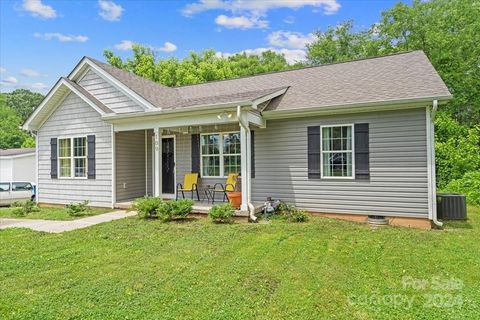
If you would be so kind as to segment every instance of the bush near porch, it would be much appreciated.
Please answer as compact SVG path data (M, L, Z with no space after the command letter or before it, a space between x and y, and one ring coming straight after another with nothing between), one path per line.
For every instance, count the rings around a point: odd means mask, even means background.
M344 221L315 217L302 224L289 223L282 219L272 219L269 224L214 224L203 218L180 224L165 224L160 221L129 218L61 234L48 234L22 229L0 230L0 318L5 319L255 319L317 319L321 318L358 319L476 319L480 313L480 274L477 269L480 262L480 207L469 207L469 222L447 222L445 230L419 230L389 227L373 231L366 226ZM434 286L432 280L461 285L451 288ZM392 296L412 299L411 306L404 300L392 301ZM412 287L415 280L427 283L425 287Z
M185 219L192 212L194 203L193 200L187 199L177 200L163 201L161 198L148 196L134 200L133 208L137 211L140 218L159 218L163 221L166 222L170 221L174 219Z

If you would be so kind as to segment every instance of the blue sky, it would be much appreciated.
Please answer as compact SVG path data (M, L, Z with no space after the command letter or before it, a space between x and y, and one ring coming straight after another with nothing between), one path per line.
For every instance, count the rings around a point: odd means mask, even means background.
M224 54L246 51L253 54L269 48L284 53L290 62L304 59L304 45L312 39L312 32L353 18L357 29L369 27L380 19L381 11L389 8L399 1L381 0L374 1L340 0L267 0L263 1L235 0L189 0L185 1L135 0L83 0L79 1L43 0L0 0L0 83L2 93L19 88L25 88L45 94L59 77L67 75L79 60L85 55L104 60L102 54L104 49L109 49L123 57L130 56L131 43L139 43L152 47L160 57L184 57L191 50L199 51L203 49L212 48Z

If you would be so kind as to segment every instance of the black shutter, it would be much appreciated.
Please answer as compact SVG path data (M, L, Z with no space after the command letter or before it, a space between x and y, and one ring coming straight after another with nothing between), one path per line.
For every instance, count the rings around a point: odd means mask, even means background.
M192 134L191 137L191 169L192 173L196 173L200 174L200 134Z
M320 160L320 126L313 126L307 128L308 147L307 149L308 155L308 179L320 179L321 175Z
M251 136L250 140L251 144L251 160L250 158L251 164L251 178L255 178L255 138L254 131L251 131Z
M361 180L369 180L370 176L369 167L369 123L362 123L360 124L355 124L354 128L355 134L355 178Z
M50 157L51 163L51 178L53 179L57 179L58 177L57 169L58 167L57 147L57 138L51 138L50 146L51 148L51 159Z
M87 136L88 164L88 169L87 173L88 179L95 179L95 166L96 168L95 159L95 135L89 135Z

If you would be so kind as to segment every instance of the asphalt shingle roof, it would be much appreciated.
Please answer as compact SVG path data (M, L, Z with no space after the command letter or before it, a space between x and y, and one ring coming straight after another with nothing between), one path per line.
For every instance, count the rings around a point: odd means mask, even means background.
M289 88L283 96L275 99L268 106L267 110L289 110L301 108L384 102L397 100L431 98L448 98L452 95L422 50L404 53L353 61L257 75L227 80L215 81L192 85L170 88L92 59L97 65L156 106L167 109L184 107L201 104L216 104L232 101L253 99L283 87Z

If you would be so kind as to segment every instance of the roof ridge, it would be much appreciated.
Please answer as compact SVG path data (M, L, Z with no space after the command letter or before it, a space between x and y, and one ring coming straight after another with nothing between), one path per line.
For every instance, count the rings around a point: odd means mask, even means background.
M235 80L260 76L272 74L292 72L308 69L318 68L335 65L342 64L357 62L361 61L385 58L400 55L409 54L417 52L423 52L423 50L411 50L399 52L383 55L372 57L360 58L352 60L336 62L318 65L307 66L303 67L290 69L267 72L251 75L240 76L235 78L223 79L208 81L200 83L175 86L170 88L180 89L182 88L195 86L200 85L225 81L231 81Z

